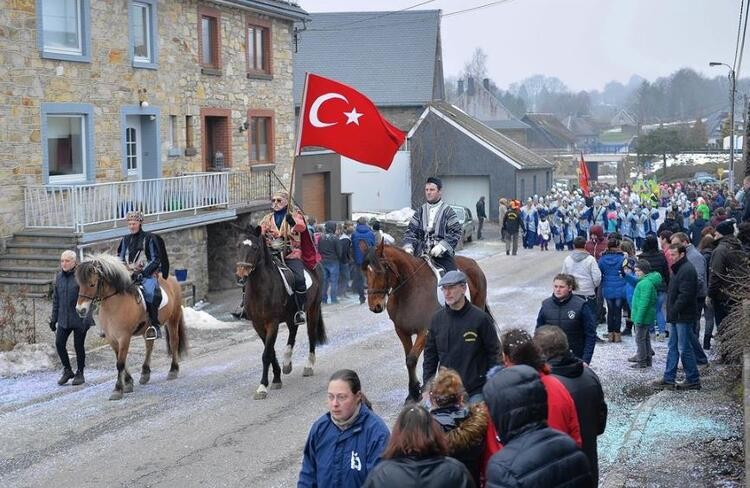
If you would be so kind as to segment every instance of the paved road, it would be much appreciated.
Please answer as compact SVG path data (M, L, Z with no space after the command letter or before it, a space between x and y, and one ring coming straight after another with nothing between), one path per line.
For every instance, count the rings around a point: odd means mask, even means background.
M57 372L42 372L0 382L0 487L74 486L91 487L177 486L242 487L294 487L306 436L311 423L325 411L325 380L337 369L345 367L359 371L364 388L375 409L391 425L407 393L402 351L386 314L375 315L364 306L351 302L323 309L330 343L318 349L315 377L303 378L301 374L306 355L307 338L302 336L295 351L293 373L283 378L283 390L270 391L267 401L254 401L251 397L259 381L261 344L246 324L225 330L190 330L191 354L181 365L181 378L167 383L168 360L163 350L155 357L151 385L137 386L122 402L107 402L114 381L112 352L103 348L90 355L86 387L56 387ZM540 302L551 292L551 280L566 253L524 251L517 257L507 257L497 241L480 241L462 251L478 259L490 282L489 303L500 328L533 326ZM598 346L592 366L600 374L610 403L610 420L607 433L599 440L602 476L621 459L620 452L642 400L652 393L638 386L647 378L641 373L623 372L623 358L630 353L630 345ZM142 357L141 343L131 348L130 369L135 372ZM664 343L656 344L657 362L664 359ZM282 331L276 352L281 353L287 334Z

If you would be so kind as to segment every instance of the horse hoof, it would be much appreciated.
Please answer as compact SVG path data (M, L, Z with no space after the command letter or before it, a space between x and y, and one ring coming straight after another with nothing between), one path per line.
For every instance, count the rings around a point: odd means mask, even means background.
M124 385L123 389L123 393L132 393L133 391L133 385L132 383L128 383Z
M110 401L114 401L121 400L123 397L123 392L121 391L114 391L109 398Z
M290 364L283 364L282 366L282 370L283 374L287 374L287 375L291 373L293 368L292 367L292 363L288 363Z
M256 391L253 398L255 399L253 400L265 400L267 397L267 392L264 391L260 392Z
M274 382L270 385L270 389L273 390L278 390L282 388L282 382L277 382L279 383Z
M313 368L307 367L306 366L303 370L303 377L308 377L313 376Z
M171 371L170 370L167 376L167 380L173 380L177 378L178 376L178 371L174 370Z
M150 381L150 374L142 374L140 377L139 382L141 385L145 385L146 384Z

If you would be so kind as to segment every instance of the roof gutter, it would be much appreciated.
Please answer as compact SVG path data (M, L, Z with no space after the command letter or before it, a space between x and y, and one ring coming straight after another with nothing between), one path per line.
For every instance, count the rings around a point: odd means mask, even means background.
M290 3L288 8L278 5L273 5L262 2L258 2L250 0L209 0L211 3L239 9L251 12L264 14L279 18L296 22L299 21L308 21L311 17L306 11Z

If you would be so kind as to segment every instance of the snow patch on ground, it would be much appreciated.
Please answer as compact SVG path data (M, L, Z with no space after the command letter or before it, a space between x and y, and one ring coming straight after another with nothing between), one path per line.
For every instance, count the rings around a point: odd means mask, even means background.
M236 327L236 323L220 321L206 312L187 307L183 307L183 314L186 326L193 329L213 330L220 329L230 329Z
M5 352L0 352L0 377L4 378L17 376L36 371L52 369L56 366L56 353L53 347L48 344L19 344L13 350Z

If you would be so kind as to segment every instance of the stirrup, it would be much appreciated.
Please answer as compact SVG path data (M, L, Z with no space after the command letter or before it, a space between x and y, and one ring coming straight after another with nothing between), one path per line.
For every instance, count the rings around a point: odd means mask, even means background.
M158 328L152 325L150 325L146 330L144 337L146 341L152 341L156 339L161 338L161 333L160 328Z
M295 313L294 318L295 325L302 325L306 323L306 315L304 311L300 310Z

